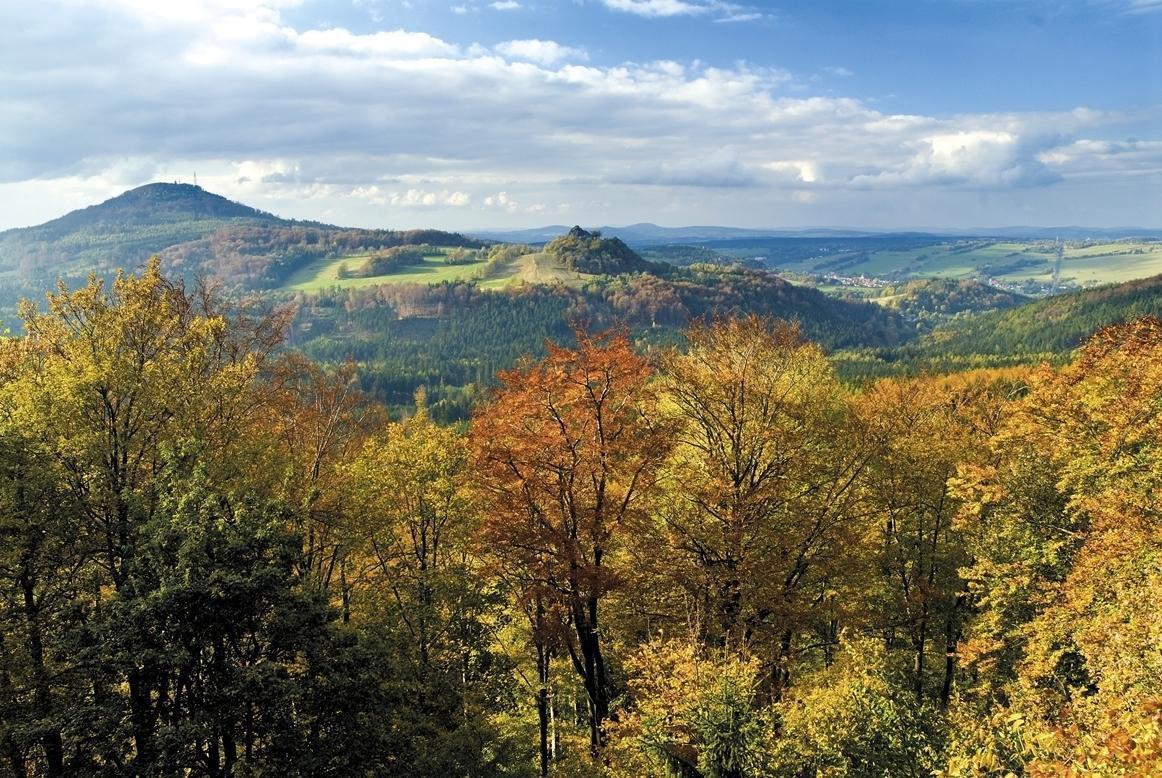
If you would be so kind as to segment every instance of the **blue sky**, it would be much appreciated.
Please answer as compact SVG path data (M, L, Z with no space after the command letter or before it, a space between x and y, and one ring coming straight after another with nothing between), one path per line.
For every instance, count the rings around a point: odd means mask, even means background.
M0 7L0 228L36 223L151 180L199 180L206 188L280 214L360 226L476 228L566 224L726 224L744 226L965 227L1018 224L1162 227L1162 0L902 0L746 2L719 0L111 0L6 0Z

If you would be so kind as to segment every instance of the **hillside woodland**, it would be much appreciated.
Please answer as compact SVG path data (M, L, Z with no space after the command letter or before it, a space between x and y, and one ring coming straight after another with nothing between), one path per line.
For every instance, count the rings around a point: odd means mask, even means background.
M572 324L595 331L623 325L642 348L662 347L679 342L688 323L695 318L751 312L797 320L808 336L833 348L887 348L908 337L909 329L897 313L873 303L838 300L811 288L797 287L770 273L733 267L698 265L685 268L658 268L656 273L628 273L615 276L596 276L579 288L562 285L523 284L491 291L469 281L434 285L390 284L358 289L331 290L282 298L297 308L291 342L316 361L335 364L350 358L359 363L363 390L396 409L410 407L415 389L427 386L434 416L441 421L466 420L472 405L493 384L496 372L513 367L522 355L545 356L545 340L574 344Z
M464 426L439 426L419 391L407 416L391 418L359 388L353 365L322 366L281 347L292 313L229 306L211 290L168 280L155 260L140 273L53 293L45 309L23 305L24 334L0 344L0 775L17 776L354 776L1142 776L1162 773L1162 642L1155 604L1162 594L1162 532L1156 497L1162 487L1162 322L1151 317L1099 330L1061 365L882 380L855 391L839 381L825 351L792 322L748 314L695 319L679 348L636 348L622 331L578 330L503 374Z
M544 252L557 259L567 268L581 273L614 275L622 273L647 271L650 265L618 238L603 238L600 232L591 233L575 225L569 232L546 244Z

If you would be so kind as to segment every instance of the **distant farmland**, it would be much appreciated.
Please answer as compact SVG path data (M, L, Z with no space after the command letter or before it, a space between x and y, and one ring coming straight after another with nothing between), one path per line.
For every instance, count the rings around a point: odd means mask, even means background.
M859 276L889 280L905 280L921 278L991 278L1009 284L1046 285L1052 283L1058 248L1054 241L995 241L972 239L937 242L928 245L876 246L843 250L825 250L804 259L768 256L767 263L776 269L816 275ZM1162 242L1139 241L1086 242L1070 241L1065 243L1058 281L1063 285L1085 287L1109 283L1117 283L1162 273ZM736 249L730 253L748 253L746 249Z

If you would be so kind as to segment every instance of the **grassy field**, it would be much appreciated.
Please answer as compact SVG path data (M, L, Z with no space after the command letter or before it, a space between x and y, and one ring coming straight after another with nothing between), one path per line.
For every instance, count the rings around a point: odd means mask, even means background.
M987 275L1006 282L1017 283L1028 281L1050 283L1056 259L1056 248L1054 242L984 241L957 241L900 250L887 250L826 255L788 265L788 269L802 272L851 276L865 275L871 277L901 280L930 277L967 278ZM1082 286L1121 282L1162 273L1162 243L1128 241L1090 244L1066 243L1059 281Z
M369 256L364 254L325 260L304 267L290 277L284 287L294 291L316 291L333 287L354 288L396 283L437 283L470 279L477 276L483 262L460 265L445 265L443 254L427 256L423 264L410 267L405 270L385 275L363 278L339 278L339 268L345 264L349 272L356 272Z
M443 254L427 256L424 263L399 272L366 278L357 277L339 278L340 268L345 265L349 272L356 272L367 260L369 255L363 254L319 261L300 269L289 278L282 288L294 291L316 291L333 288L353 288L402 283L436 284L441 282L479 279L480 287L486 289L501 289L522 283L563 284L580 287L587 277L564 268L543 252L520 256L494 269L485 277L481 277L484 263L479 262L463 265L446 265Z
M555 260L543 253L535 253L521 256L499 267L480 283L481 288L490 289L498 289L523 283L540 283L544 284L561 283L572 286L580 286L587 277L560 266Z

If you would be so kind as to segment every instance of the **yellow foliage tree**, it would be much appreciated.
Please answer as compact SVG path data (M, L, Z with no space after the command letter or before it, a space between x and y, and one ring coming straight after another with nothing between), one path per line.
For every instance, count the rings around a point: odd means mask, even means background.
M993 441L994 463L965 471L961 487L971 500L964 524L975 538L976 563L966 572L983 609L967 657L985 682L979 690L1023 720L1031 774L1157 774L1162 771L1157 744L1160 731L1155 700L1162 695L1162 630L1155 605L1162 592L1162 519L1156 497L1162 490L1162 321L1146 319L1100 331L1082 348L1075 362L1057 373L1045 368L1033 377L1030 389Z

